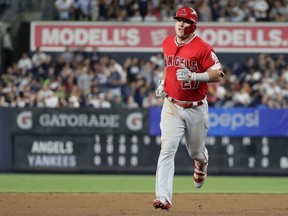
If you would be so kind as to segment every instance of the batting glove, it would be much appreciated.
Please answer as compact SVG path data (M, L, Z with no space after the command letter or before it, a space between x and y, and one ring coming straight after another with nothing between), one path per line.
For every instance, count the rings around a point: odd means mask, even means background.
M181 69L178 69L176 72L177 79L180 81L195 81L196 79L196 73L194 72L192 72L188 69L182 64L181 65Z
M159 81L159 84L155 92L157 98L160 98L166 96L166 93L164 89L164 80L160 80L162 81Z

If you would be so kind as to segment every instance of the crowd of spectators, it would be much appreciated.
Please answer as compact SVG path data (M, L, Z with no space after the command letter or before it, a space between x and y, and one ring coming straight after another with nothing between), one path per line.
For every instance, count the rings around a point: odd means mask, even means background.
M148 22L159 21L171 21L176 10L184 5L192 6L197 11L200 22L256 22L263 21L284 22L288 21L288 0L203 0L178 0L174 1L160 0L55 0L55 19L61 20L102 21L144 21Z
M121 63L111 56L99 52L97 48L90 52L85 52L82 47L72 51L68 46L65 52L61 53L54 57L38 49L31 57L28 53L23 53L22 57L5 72L0 75L0 106L9 107L69 107L73 108L86 107L100 108L121 107L131 108L161 106L162 100L155 97L155 89L164 69L163 57L161 53L153 55L147 59L136 57L128 57ZM227 76L219 83L209 83L208 103L213 107L247 107L270 108L288 108L288 74L287 55L283 54L275 55L261 54L256 59L249 56L244 64L222 65Z
M211 97L207 99L211 104L217 107L255 107L259 108L286 109L288 108L288 73L287 54L279 54L274 56L274 57L269 54L259 54L257 58L247 57L245 64L236 63L229 67L224 65L225 77L220 83L214 84L209 84L211 93Z

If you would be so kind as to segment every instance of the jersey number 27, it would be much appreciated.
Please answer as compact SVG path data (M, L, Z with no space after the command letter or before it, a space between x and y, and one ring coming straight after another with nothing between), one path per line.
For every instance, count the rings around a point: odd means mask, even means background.
M196 81L198 82L194 81L182 81L181 84L183 90L192 89L198 89L199 85L200 82Z

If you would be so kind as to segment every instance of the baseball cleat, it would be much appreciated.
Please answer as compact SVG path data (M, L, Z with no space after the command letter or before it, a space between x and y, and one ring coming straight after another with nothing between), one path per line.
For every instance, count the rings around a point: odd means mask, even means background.
M169 211L171 207L171 204L166 200L168 199L155 199L153 202L153 207L154 205L155 209L160 208L163 210L165 210Z
M195 169L194 167L194 176L193 174L194 186L197 188L201 188L205 181L207 176L207 171L208 163L202 163L198 161L195 160L194 165Z

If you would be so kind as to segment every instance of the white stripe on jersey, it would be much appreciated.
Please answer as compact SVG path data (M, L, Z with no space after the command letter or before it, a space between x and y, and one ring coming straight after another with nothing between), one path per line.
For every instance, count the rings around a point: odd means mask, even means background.
M221 63L220 64L219 62L215 64L209 68L208 67L208 71L209 69L216 70L221 70L222 72L222 68Z

